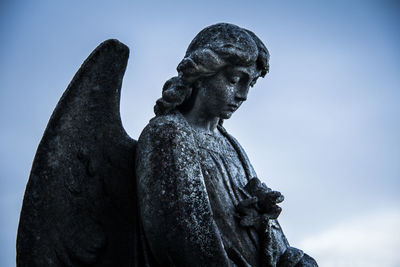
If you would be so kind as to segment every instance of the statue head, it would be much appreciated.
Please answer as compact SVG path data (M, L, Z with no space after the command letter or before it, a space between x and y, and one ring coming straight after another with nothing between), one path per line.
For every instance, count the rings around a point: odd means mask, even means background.
M217 74L230 68L252 69L256 74L250 83L252 87L258 77L264 77L269 70L269 52L262 42L253 32L235 25L224 23L219 23L208 27L199 32L190 44L183 59L179 64L177 68L178 76L172 78L165 83L163 89L162 98L158 99L154 109L156 115L161 115L170 113L176 110L184 111L190 109L198 90L198 88Z

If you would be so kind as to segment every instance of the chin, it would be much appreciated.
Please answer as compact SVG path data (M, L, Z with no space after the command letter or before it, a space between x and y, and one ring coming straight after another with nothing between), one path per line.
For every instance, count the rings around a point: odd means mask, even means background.
M233 113L234 112L224 112L220 115L220 119L227 120L225 119L230 119Z

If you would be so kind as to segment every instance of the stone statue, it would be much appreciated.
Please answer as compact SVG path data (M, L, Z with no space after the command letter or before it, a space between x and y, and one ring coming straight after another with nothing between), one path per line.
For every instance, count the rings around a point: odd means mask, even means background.
M242 147L223 127L223 120L229 119L246 99L250 87L254 85L259 77L264 77L269 69L269 52L260 39L252 32L231 24L221 23L204 28L190 44L184 58L177 67L178 75L165 82L162 93L154 108L156 115L145 128L137 141L130 138L123 129L119 113L120 90L129 52L126 46L115 40L104 41L88 58L77 73L59 102L50 120L36 154L24 199L17 239L17 266L318 266L312 258L298 249L290 247L277 220L281 209L277 204L283 201L283 195L269 188L258 179Z

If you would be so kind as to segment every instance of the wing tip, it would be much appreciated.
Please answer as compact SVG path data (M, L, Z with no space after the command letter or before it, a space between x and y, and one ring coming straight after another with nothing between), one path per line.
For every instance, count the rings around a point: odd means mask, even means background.
M127 53L129 56L129 47L117 39L108 39L104 41L94 50L96 51L100 50L107 49L107 48L115 50L121 53Z

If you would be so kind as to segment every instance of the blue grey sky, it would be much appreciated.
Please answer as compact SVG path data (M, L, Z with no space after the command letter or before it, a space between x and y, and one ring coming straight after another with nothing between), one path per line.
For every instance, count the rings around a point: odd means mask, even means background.
M0 266L15 266L15 241L19 215L24 191L35 152L49 118L60 97L82 62L99 43L110 38L117 38L131 48L130 58L124 80L121 101L122 120L128 133L135 139L151 117L155 100L160 96L163 83L176 74L176 67L193 37L204 27L219 22L229 22L252 30L264 41L271 54L271 72L251 89L248 100L225 125L228 131L237 138L247 152L260 178L273 188L282 192L286 196L280 220L291 244L299 247L315 257L321 266L400 266L400 193L400 3L396 1L251 1L93 1L2 1L0 5L0 179Z

